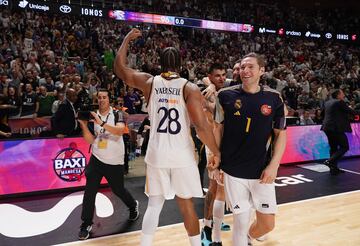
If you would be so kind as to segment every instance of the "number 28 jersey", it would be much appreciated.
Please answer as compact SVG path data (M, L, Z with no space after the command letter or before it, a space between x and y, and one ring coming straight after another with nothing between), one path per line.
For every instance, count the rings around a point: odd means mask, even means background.
M175 78L168 81L160 76L155 76L152 85L148 106L149 117L151 125L149 142L147 152L145 158L145 162L149 165L159 168L175 168L191 166L196 164L194 146L191 136L190 127L190 121L184 97L184 88L188 81L182 78Z

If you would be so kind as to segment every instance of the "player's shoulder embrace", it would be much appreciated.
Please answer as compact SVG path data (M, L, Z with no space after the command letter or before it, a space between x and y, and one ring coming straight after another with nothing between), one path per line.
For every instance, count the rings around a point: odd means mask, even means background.
M218 92L218 94L228 92L235 90L239 90L239 89L241 85L235 85L233 86L221 88Z

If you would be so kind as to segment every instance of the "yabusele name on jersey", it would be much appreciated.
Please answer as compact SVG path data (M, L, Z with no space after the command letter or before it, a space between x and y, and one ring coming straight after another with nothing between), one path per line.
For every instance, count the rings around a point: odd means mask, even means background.
M84 172L86 165L86 158L81 151L77 149L76 143L72 142L68 148L63 149L58 152L53 162L54 170L58 177L63 180L69 182L80 181Z

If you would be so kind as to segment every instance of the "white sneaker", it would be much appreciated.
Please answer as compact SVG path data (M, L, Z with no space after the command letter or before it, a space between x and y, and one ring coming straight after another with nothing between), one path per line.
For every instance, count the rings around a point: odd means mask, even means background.
M266 240L267 240L267 235L266 234L260 237L256 238L257 241L262 242Z
M260 242L264 242L263 241L267 240L267 234L264 235L260 237L254 239L258 241ZM248 234L247 236L248 238L248 245L251 246L252 244L252 242L251 242L253 238Z

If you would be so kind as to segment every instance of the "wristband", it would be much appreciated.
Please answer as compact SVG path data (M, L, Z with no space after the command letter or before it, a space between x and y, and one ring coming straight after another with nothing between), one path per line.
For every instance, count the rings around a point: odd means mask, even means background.
M101 127L103 127L106 123L104 120L100 126Z

